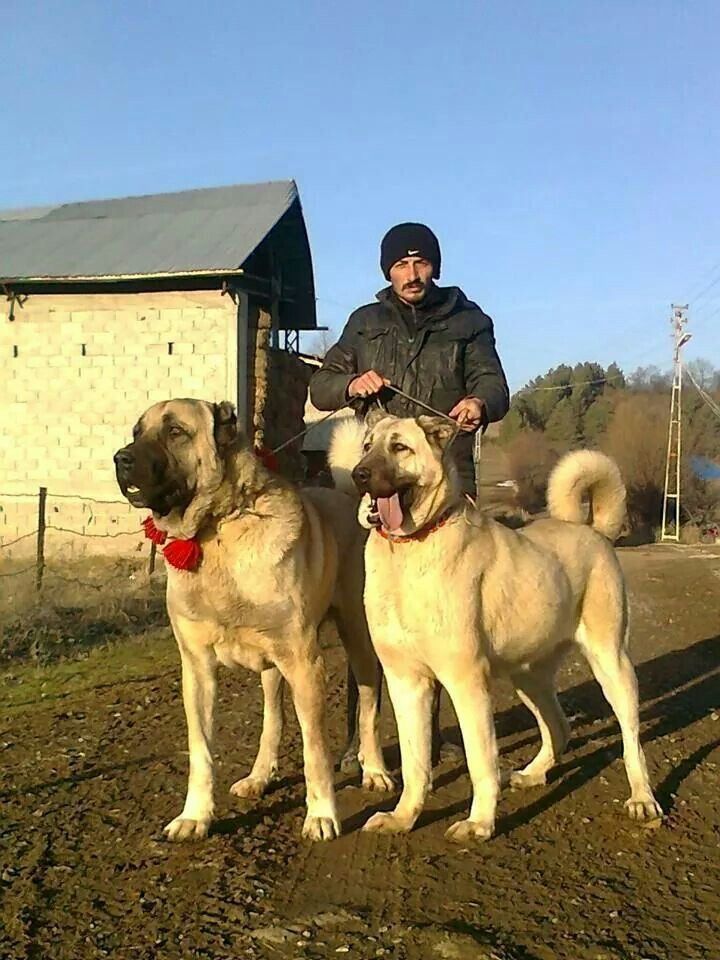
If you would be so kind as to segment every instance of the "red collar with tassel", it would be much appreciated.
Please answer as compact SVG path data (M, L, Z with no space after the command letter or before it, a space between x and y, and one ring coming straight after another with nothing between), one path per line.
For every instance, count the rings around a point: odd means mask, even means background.
M171 538L163 550L163 555L167 563L177 569L191 572L197 569L202 558L202 549L196 538ZM158 529L151 514L142 523L146 538L156 545L164 545L168 538L167 533ZM277 471L279 467L277 458L273 452L267 448L263 447L255 449L255 454L268 470Z
M408 535L394 535L383 529L381 526L375 527L375 531L383 538L393 543L403 543L423 541L424 540L447 523L453 513L454 507L451 507L440 516L438 520L431 525L422 528Z
M196 570L202 558L202 549L196 538L185 539L172 537L163 550L163 555L168 564L179 570L188 571ZM142 522L146 538L156 545L165 544L168 538L166 533L156 527L152 514Z

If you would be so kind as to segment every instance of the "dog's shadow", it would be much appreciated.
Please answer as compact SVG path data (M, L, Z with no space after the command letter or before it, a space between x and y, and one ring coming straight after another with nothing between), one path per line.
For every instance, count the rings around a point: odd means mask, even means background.
M720 705L720 635L699 641L687 648L670 652L636 666L640 691L640 713L643 743L647 743L682 730L705 717ZM573 725L608 721L592 732L572 737L564 758L550 774L548 786L527 792L529 803L499 820L497 835L502 836L529 822L596 777L615 760L622 757L622 742L618 725L596 681L591 679L560 692L559 698L567 714L576 718ZM656 788L656 795L666 813L671 813L680 785L720 743L719 736L703 744L691 754L678 762ZM525 706L517 705L495 715L498 740L531 729L531 735L501 747L502 754L540 742L534 720ZM424 810L415 829L422 829L467 811L470 800L469 786L467 798L436 809ZM359 828L375 812L391 809L398 798L392 796L348 818L343 827L348 830ZM465 764L459 763L434 778L435 790L448 785L467 772ZM459 729L455 726L443 731L443 738L462 743ZM595 750L578 754L578 749L600 740ZM390 755L398 749L394 744Z
M273 819L303 808L305 803L304 794L305 779L302 773L279 778L271 783L262 798L252 799L234 799L238 807L237 813L214 821L210 828L209 835L225 835L237 833L241 830L251 829L267 818ZM335 783L336 793L350 786L359 786L361 777L359 765L357 773L342 773ZM343 832L347 832L343 825Z

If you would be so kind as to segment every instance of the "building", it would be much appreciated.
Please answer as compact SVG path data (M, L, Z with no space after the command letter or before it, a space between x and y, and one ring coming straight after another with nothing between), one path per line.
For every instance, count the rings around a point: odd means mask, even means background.
M301 430L309 369L297 356L300 331L316 329L314 285L310 249L299 196L294 182L273 182L72 204L0 213L0 347L3 375L0 381L0 551L0 562L33 545L30 537L13 548L6 545L37 527L38 488L47 487L48 548L84 552L93 547L120 552L135 548L139 514L119 501L112 461L113 452L128 441L135 418L151 403L175 396L192 396L214 401L229 399L236 403L240 424L257 443L274 446ZM285 456L285 468L299 468L299 444Z

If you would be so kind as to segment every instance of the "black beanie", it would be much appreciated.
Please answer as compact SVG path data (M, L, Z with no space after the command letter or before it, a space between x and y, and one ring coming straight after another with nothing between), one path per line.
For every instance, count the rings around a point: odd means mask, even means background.
M430 228L423 224L410 222L396 225L387 232L381 243L380 265L386 279L390 280L390 270L393 265L406 257L413 256L421 257L429 261L433 266L433 278L438 279L440 275L441 261L440 247L437 238Z

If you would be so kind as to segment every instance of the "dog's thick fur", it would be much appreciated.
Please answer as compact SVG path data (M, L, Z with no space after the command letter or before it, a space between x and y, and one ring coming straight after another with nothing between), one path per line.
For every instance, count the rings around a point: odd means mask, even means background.
M189 736L189 781L184 809L164 828L171 840L205 836L214 815L214 782L211 746L217 663L260 671L266 704L259 752L249 775L232 786L231 793L244 798L261 796L276 775L282 726L282 678L289 682L302 733L308 808L302 834L312 839L330 839L339 833L325 714L325 670L317 638L319 624L333 606L360 695L360 759L365 787L385 791L393 786L384 765L377 732L377 698L380 670L368 636L362 603L364 532L356 524L357 497L322 488L298 490L263 466L238 431L232 405L191 400L173 400L151 406L137 422L132 443L116 454L116 469L121 490L135 506L151 506L156 526L173 537L198 539L203 560L193 573L168 567L167 609L181 655L183 696Z
M459 496L451 458L446 455L454 428L439 418L398 419L380 414L369 420L365 436L348 428L336 436L330 452L331 464L341 481L355 462L354 480L370 498L401 495L403 524L389 537L372 531L366 545L365 604L372 640L383 667L398 723L404 788L393 812L374 814L364 829L402 833L413 828L431 785L430 714L433 685L438 680L450 694L461 729L474 792L469 818L450 826L446 836L458 842L489 838L494 829L499 780L489 684L493 671L509 675L519 695L538 720L542 743L537 756L523 769L511 774L513 786L541 785L568 741L568 726L555 694L554 677L568 643L575 642L585 655L619 721L630 788L627 810L635 820L662 816L650 786L639 738L638 699L635 673L627 652L628 608L624 579L611 543L622 527L625 511L625 490L615 463L597 451L569 453L556 467L549 481L548 500L552 517L514 531L481 514ZM360 506L359 519L364 523L368 513L367 496ZM592 526L583 524L587 496Z

